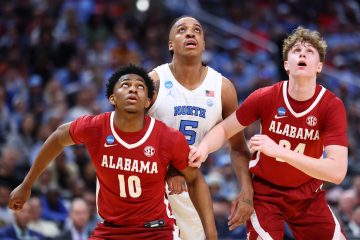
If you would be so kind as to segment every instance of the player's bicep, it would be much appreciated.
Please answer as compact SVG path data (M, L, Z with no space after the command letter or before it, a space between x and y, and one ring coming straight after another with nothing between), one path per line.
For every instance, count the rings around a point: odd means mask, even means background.
M179 170L180 174L181 172L185 178L187 183L193 183L200 174L201 176L200 170L197 168L192 167L188 166L187 167L181 170Z
M222 102L222 115L223 119L224 119L233 113L237 109L238 105L237 93L235 88L234 86L229 79L223 77L222 84L222 92L221 96Z
M66 123L58 127L54 134L56 134L55 135L57 142L64 146L74 145L74 142L70 134L70 127L71 123Z
M151 100L151 106L155 101L159 92L160 86L160 80L158 74L154 70L149 73L150 78L153 80L155 90L154 88L154 94L152 99Z
M348 156L348 148L344 146L336 145L327 145L324 150L327 158L330 158L334 160L340 164L343 165L347 166Z

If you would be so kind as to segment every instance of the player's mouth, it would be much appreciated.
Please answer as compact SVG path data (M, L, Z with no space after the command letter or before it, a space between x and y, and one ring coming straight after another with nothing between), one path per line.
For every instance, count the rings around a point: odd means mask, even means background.
M185 47L188 48L196 48L197 46L197 41L194 39L189 39L185 41Z
M304 61L299 61L298 64L298 66L305 67L307 66L306 62Z
M130 103L136 103L138 100L138 96L134 94L129 94L126 98L126 100Z

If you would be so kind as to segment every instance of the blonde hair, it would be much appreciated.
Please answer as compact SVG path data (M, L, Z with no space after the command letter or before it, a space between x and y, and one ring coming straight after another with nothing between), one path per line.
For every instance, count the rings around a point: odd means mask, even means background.
M319 53L320 61L323 62L325 61L326 50L327 46L326 41L321 37L319 32L317 31L312 31L301 26L298 26L292 33L292 34L287 37L283 42L282 55L284 61L287 61L288 53L293 46L298 42L302 42L300 43L306 42L310 43L318 52Z

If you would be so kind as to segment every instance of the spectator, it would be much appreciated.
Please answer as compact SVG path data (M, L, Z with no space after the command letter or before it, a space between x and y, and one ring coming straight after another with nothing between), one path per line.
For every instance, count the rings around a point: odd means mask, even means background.
M89 238L91 234L92 229L88 229L88 223L90 215L89 208L85 200L84 200L80 198L76 198L76 199L72 201L69 216L67 220L69 221L66 226L64 231L57 237L53 240L61 240L65 239L70 240L84 240Z
M22 209L17 211L13 211L15 222L11 224L5 226L0 229L0 239L20 239L20 240L24 239L29 239L40 240L45 239L44 236L39 233L29 229L28 224L30 220L30 216L31 208L29 204L25 203Z
M50 238L54 237L60 234L60 231L56 224L52 221L49 221L41 218L42 212L42 208L40 198L36 196L32 197L31 197L29 201L29 205L31 209L30 214L30 220L28 226L28 228L32 230L40 233L45 236L45 237Z

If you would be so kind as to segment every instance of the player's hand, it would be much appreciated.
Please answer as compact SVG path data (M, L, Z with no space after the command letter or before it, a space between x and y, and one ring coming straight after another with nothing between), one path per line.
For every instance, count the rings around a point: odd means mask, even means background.
M190 150L188 160L189 158L189 163L188 161L189 166L193 167L197 167L200 168L201 164L206 160L208 155L206 150L202 148L199 145L199 148L193 147L195 146L190 146Z
M8 205L10 209L15 210L21 210L26 201L30 198L31 192L31 188L26 187L22 184L21 184L13 190L10 194L9 202Z
M168 185L169 195L178 194L180 194L187 191L187 187L185 177L181 175L177 175L175 176L167 176L166 181Z
M269 137L267 135L257 134L250 139L249 144L249 148L251 153L253 153L257 151L259 151L268 156L271 157L277 158L279 154L279 153L283 148L281 147L277 144Z
M246 222L251 216L254 211L253 202L253 195L251 194L245 194L242 190L240 193L232 203L231 209L230 210L230 214L228 218L228 222L229 230L234 230L234 229L242 224L246 223Z

